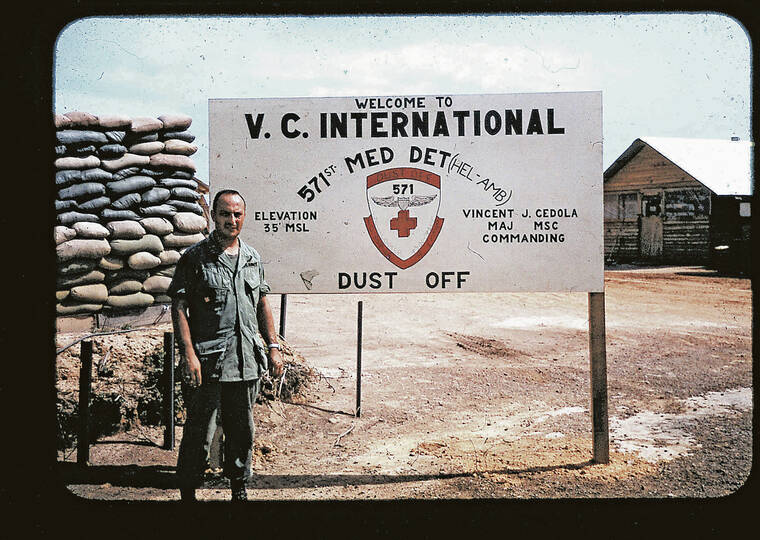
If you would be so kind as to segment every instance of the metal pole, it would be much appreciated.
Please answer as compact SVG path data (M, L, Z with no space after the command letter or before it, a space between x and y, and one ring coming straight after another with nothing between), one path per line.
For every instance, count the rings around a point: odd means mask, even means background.
M92 341L87 340L81 343L80 356L81 361L79 382L79 429L77 445L77 464L84 467L88 466L89 456L90 435L89 430L89 410L91 391L92 365Z
M280 315L280 326L279 335L284 338L285 336L286 313L287 309L287 294L281 294Z
M175 418L174 403L174 389L175 385L174 374L174 340L172 332L164 332L164 386L163 395L164 433L164 449L170 450L174 450L174 422Z
M604 292L590 292L589 297L589 336L591 379L591 403L593 438L593 461L597 463L609 463L609 435L607 381L605 317L605 307Z
M362 328L363 306L363 302L359 300L358 304L357 327L357 361L356 384L356 405L355 416L360 418L361 410L361 364L362 342Z

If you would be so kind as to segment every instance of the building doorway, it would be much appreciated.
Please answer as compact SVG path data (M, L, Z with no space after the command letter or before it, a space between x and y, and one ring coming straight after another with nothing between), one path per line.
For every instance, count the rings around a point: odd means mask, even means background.
M643 259L658 259L662 256L663 248L662 196L662 192L655 194L642 195L642 210L640 230L640 257Z

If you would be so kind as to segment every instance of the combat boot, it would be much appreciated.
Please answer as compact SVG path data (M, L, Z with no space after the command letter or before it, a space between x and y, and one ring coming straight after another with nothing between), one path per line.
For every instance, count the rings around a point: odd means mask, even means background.
M184 487L180 489L181 501L197 501L195 488L188 488Z
M248 500L245 482L244 480L231 480L230 484L231 492L231 497L232 501L246 501Z

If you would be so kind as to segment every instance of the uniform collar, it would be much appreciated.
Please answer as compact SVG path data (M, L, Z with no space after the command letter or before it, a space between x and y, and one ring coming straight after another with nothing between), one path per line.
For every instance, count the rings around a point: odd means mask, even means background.
M239 265L241 261L244 264L254 257L252 250L243 240L238 237L239 247ZM212 232L209 236L209 240L208 244L210 252L217 260L224 250L217 240L216 233Z

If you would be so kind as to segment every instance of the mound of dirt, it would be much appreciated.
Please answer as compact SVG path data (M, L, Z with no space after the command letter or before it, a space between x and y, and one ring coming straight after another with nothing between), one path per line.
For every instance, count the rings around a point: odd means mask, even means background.
M90 412L90 431L93 439L142 426L157 426L162 424L162 405L164 381L164 333L171 331L171 326L163 325L138 329L98 334L57 334L56 339L56 376L58 432L58 449L63 450L75 445L79 419L79 383L81 368L81 342L92 341L92 378ZM262 381L262 388L257 401L261 403L277 399L290 402L304 402L308 400L308 390L316 375L306 364L305 359L281 338L285 368L282 376L274 379L267 374ZM178 354L175 350L175 423L184 424L185 413Z

